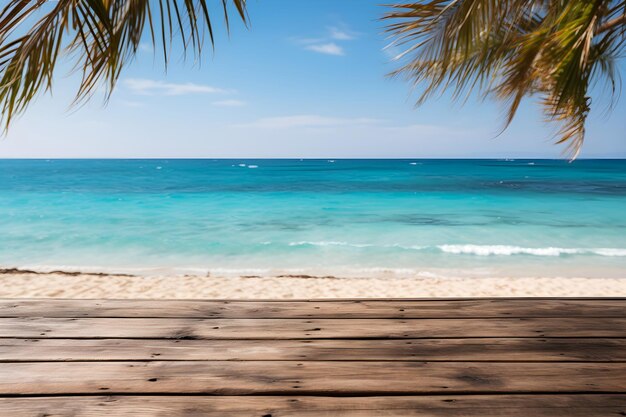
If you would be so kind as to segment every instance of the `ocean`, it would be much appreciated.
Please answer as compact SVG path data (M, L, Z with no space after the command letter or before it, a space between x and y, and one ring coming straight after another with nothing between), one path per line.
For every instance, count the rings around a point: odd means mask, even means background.
M0 160L0 267L45 270L144 272L240 275L299 274L345 276L504 277L509 276L626 277L626 160L447 160L158 160Z

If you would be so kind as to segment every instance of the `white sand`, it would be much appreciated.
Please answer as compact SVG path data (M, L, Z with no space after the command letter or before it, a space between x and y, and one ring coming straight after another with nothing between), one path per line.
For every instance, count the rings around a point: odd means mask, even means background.
M384 278L323 278L263 277L177 276L115 276L46 274L6 273L0 276L0 298L45 298L49 297L68 298L99 298L242 299L371 298L477 297L525 297L529 296L548 297L626 297L626 278L434 278L414 277L392 279Z

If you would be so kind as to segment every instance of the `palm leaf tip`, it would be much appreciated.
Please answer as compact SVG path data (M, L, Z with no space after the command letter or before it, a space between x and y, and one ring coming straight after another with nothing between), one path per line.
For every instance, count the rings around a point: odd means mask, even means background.
M147 35L155 49L160 45L165 65L168 65L169 51L175 39L181 38L185 54L189 48L197 58L201 55L206 32L210 42L214 43L214 33L213 16L221 15L227 20L233 6L242 23L247 24L246 0L220 0L221 6L215 11L208 0L62 0L52 3L42 0L11 0L0 10L0 105L2 109L1 122L6 130L15 116L23 112L38 94L51 88L58 59L68 57L75 60L74 65L82 75L75 102L81 102L89 98L102 83L110 95L125 65L137 54L143 38Z
M418 104L438 92L451 90L455 99L474 92L485 98L490 97L507 102L506 128L514 118L521 101L526 97L538 95L542 97L542 106L547 120L561 124L557 134L557 143L566 143L568 152L573 156L577 155L584 141L586 120L590 110L589 89L601 78L607 79L612 96L616 94L619 78L612 63L623 53L626 29L626 1L602 0L430 0L419 2L393 5L383 19L389 22L386 28L395 45L404 46L401 64L392 74L402 76L421 88Z

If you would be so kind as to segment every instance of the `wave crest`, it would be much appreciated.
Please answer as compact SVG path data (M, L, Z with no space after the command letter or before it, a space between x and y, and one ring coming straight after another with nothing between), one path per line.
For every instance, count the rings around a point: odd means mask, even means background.
M520 255L547 256L576 255L574 254L589 254L603 256L626 256L626 249L614 248L566 248L554 247L534 248L504 245L477 245L468 244L464 245L442 245L436 246L442 251L446 253L457 254L465 254L483 256L499 255L503 256Z
M324 247L337 246L355 248L375 248L386 249L393 248L405 250L441 252L458 255L495 256L506 256L521 255L540 256L557 257L565 255L592 255L608 257L626 257L626 249L620 248L572 248L550 247L525 247L505 245L450 244L431 246L391 244L379 245L363 243L353 243L342 241L300 241L296 242L290 242L288 246L297 247L303 246Z

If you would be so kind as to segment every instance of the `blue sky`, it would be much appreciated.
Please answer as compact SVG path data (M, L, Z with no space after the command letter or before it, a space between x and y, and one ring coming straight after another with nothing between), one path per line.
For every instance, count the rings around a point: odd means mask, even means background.
M16 121L6 137L0 141L0 157L103 157L290 158L331 158L354 157L372 158L485 157L562 157L564 148L552 144L554 126L544 124L539 109L530 101L523 106L512 127L496 138L502 123L502 110L496 103L470 99L464 106L451 103L446 96L415 109L408 83L384 77L394 67L379 18L386 10L375 0L326 0L306 1L252 0L249 5L251 24L248 29L233 20L230 36L219 29L214 54L208 47L201 63L173 59L167 73L146 42L135 61L127 67L108 105L98 95L86 106L73 110L70 106L78 81L67 65L59 71L53 94L40 97L27 113ZM589 120L587 138L581 157L626 157L626 128L624 99L608 117L603 111L607 100L599 101Z

